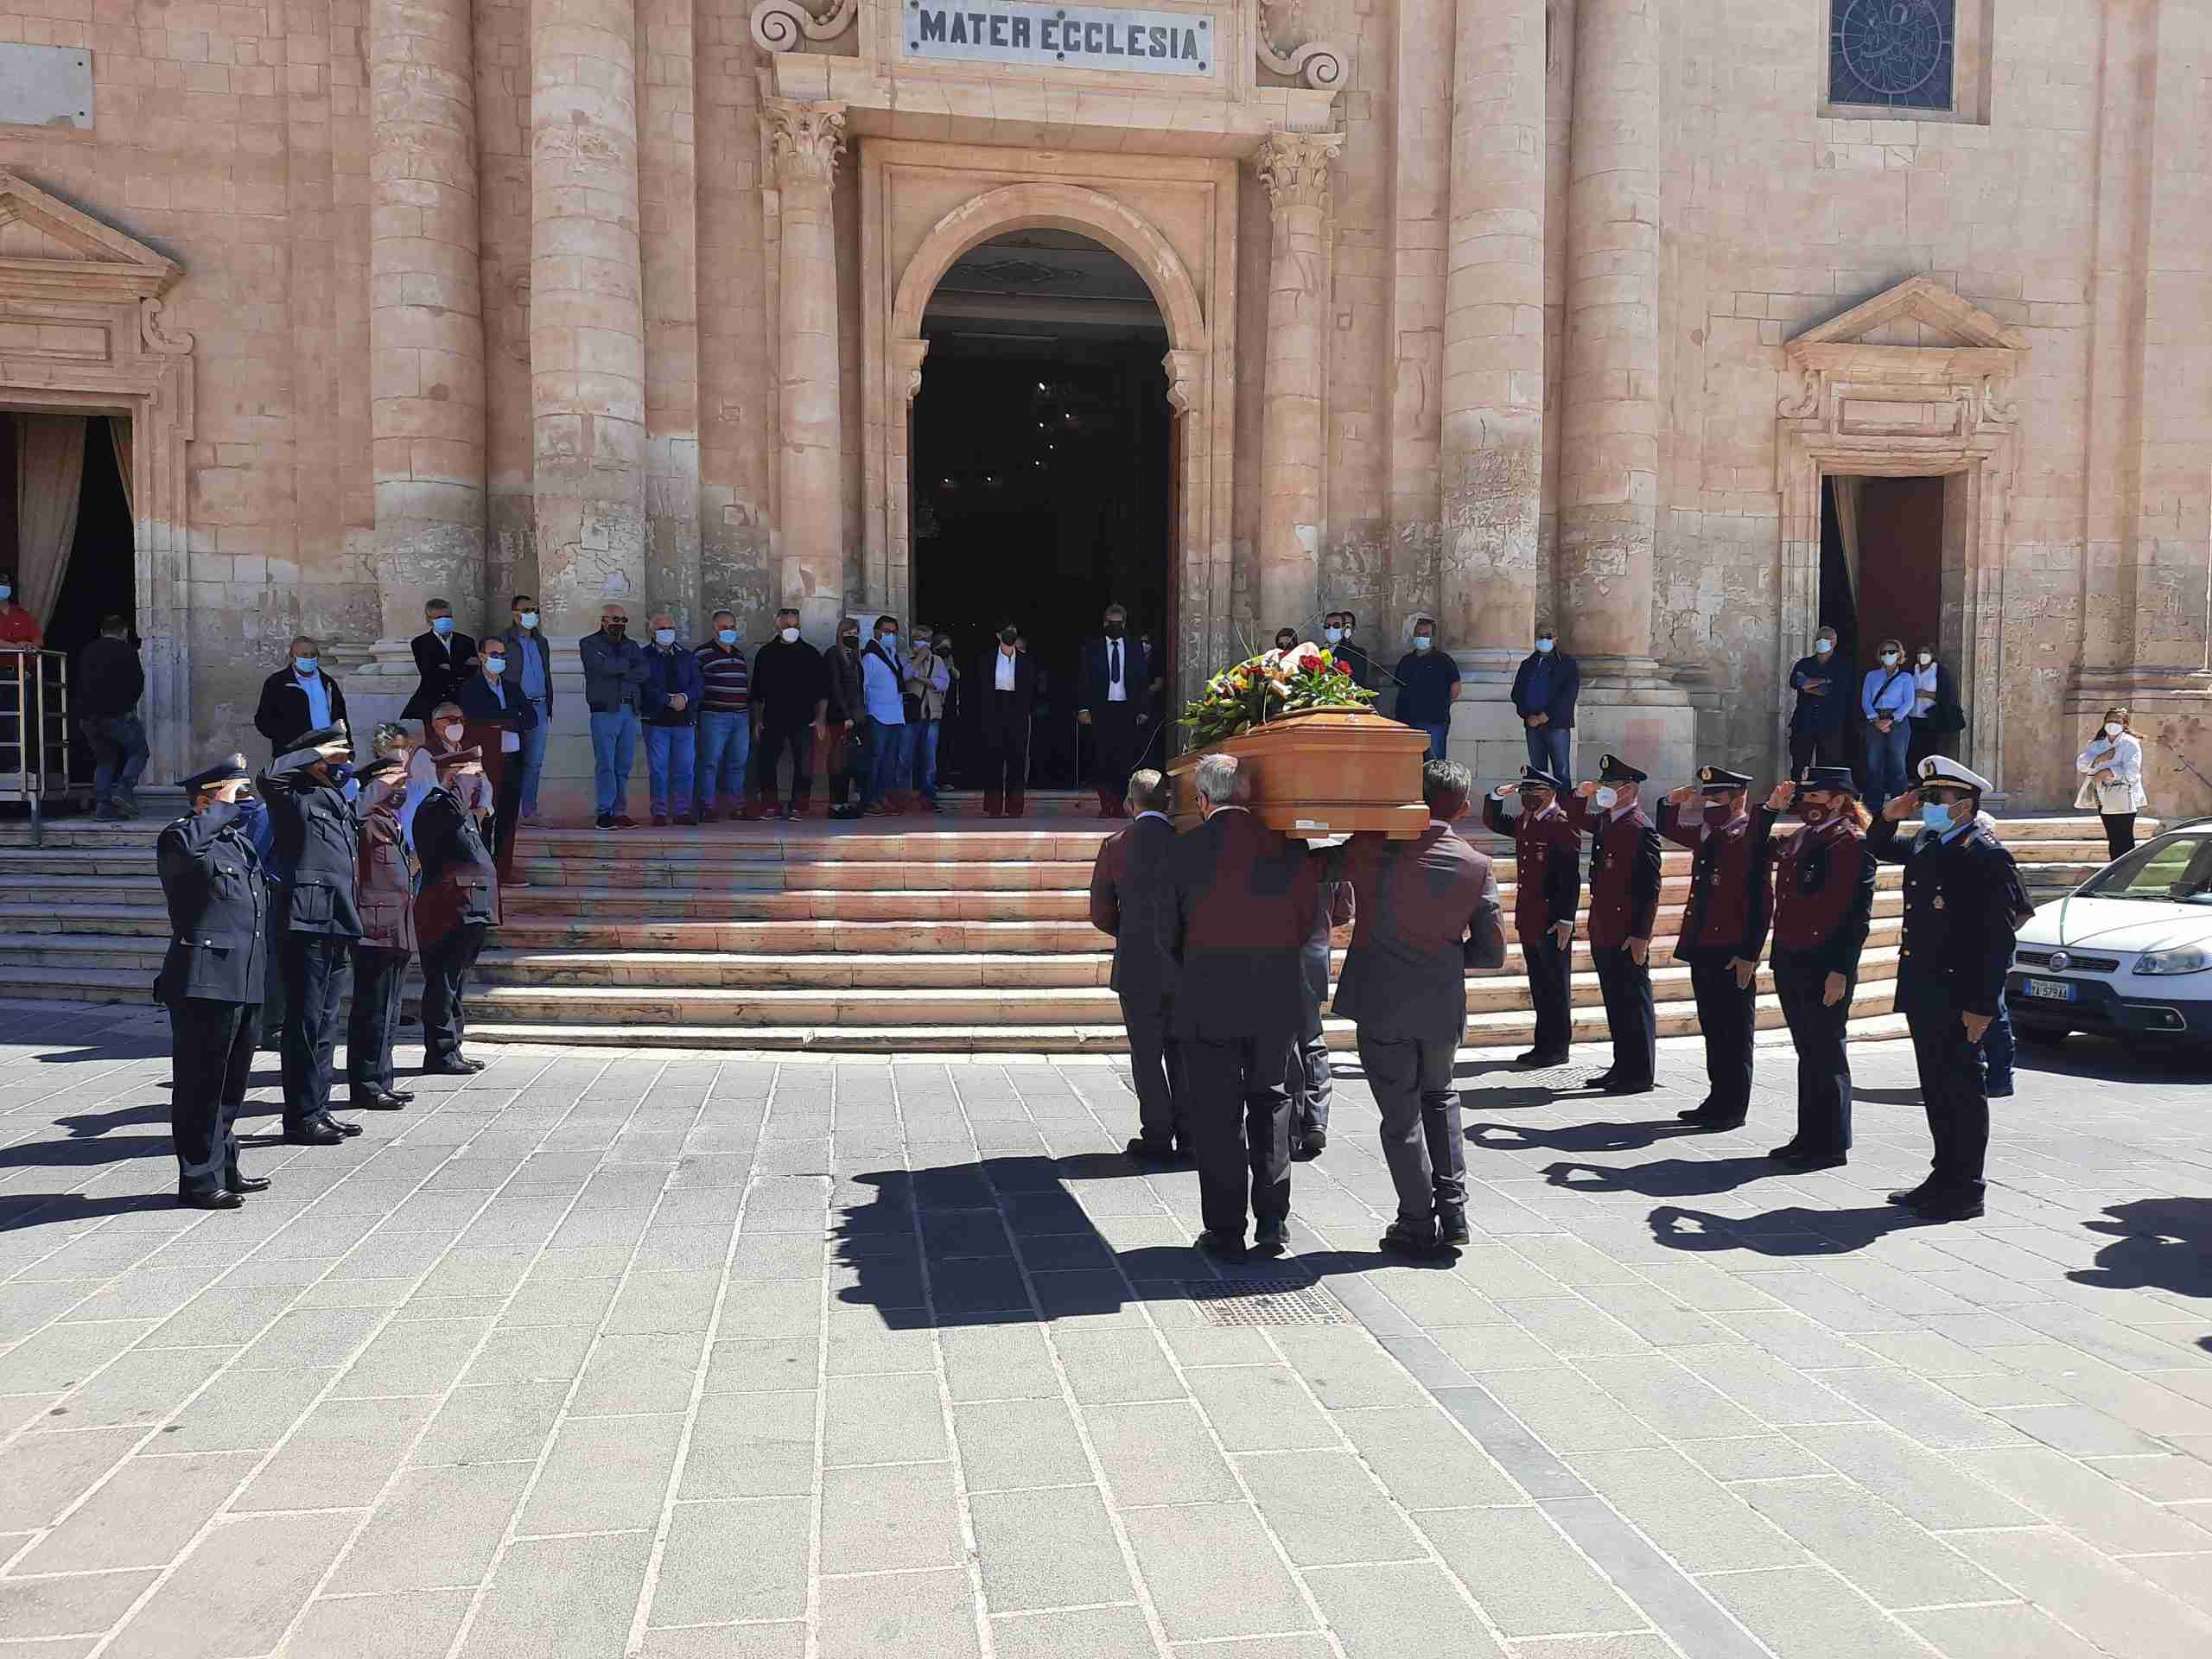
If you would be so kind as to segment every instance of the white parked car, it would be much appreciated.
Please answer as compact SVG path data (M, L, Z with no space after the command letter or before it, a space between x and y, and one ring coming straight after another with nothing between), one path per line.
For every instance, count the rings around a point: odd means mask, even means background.
M2202 820L2161 834L2100 871L2064 898L2044 903L2018 932L2005 995L2016 1031L2023 1041L2057 1040L2074 1030L2125 1038L2212 1043L2212 820Z

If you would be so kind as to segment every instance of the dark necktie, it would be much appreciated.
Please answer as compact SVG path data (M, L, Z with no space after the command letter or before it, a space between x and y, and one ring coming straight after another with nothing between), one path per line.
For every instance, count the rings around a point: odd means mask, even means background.
M1110 656L1109 684L1119 684L1122 679L1121 659L1121 648L1119 641L1110 641L1109 645Z

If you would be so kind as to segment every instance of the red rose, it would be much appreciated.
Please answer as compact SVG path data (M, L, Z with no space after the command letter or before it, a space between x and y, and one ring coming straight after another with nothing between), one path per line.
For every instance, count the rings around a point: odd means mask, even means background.
M1334 671L1337 675L1349 677L1351 673L1348 663L1339 662L1334 665Z
M1301 671L1310 672L1318 671L1322 666L1321 659L1318 653L1309 652L1299 659L1299 666Z

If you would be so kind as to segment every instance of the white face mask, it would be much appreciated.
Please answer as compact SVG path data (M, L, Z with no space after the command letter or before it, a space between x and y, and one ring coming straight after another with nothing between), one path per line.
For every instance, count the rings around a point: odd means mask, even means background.
M785 644L796 644L799 639L799 630L796 627L784 627L779 632L779 638Z
M461 723L450 723L441 726L441 732L448 743L458 744L462 737L465 728Z
M1931 664L1934 659L1931 652L1923 652L1918 654L1917 662L1923 666Z
M2122 723L2115 722L2107 722L2103 728L2105 734L2108 737L2115 738L2123 734L2126 728Z
M1618 803L1618 791L1610 786L1601 786L1593 793L1593 802L1599 809L1611 810Z
M1893 666L1898 662L1898 654L1895 652L1884 652L1881 657L1880 661L1885 666Z

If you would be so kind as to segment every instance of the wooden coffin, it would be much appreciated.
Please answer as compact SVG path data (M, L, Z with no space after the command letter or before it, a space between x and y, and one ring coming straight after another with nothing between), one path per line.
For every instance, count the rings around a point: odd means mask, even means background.
M1217 751L1235 754L1253 779L1251 809L1270 827L1287 836L1309 838L1375 830L1395 839L1413 838L1425 830L1429 818L1420 789L1427 743L1426 733L1366 710L1321 709L1290 715L1218 745L1185 754L1170 763L1171 817L1179 830L1199 823L1193 773L1200 760Z

